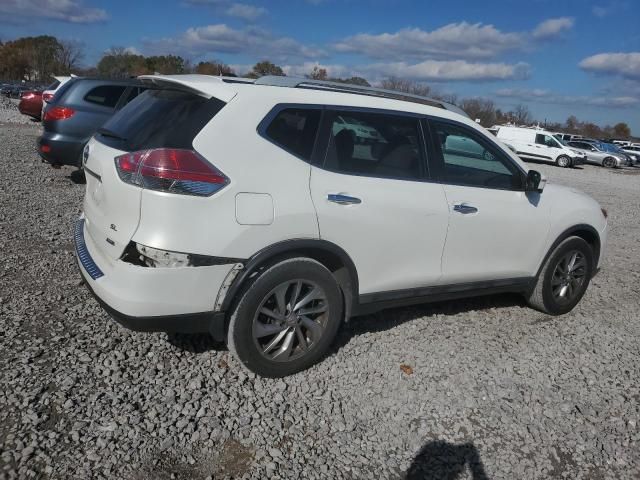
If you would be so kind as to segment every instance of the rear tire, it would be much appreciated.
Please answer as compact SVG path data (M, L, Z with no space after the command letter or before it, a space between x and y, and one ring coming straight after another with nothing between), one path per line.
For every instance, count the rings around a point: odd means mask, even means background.
M530 306L538 310L551 315L560 315L571 311L582 298L590 282L595 267L593 251L587 242L579 237L572 236L562 241L553 251L546 261L537 279L533 291L528 295L527 300Z
M270 267L262 273L242 292L230 320L227 336L227 347L246 369L259 375L273 378L286 376L304 370L318 361L325 355L334 339L343 318L343 302L341 290L331 272L319 262L308 258L301 257L285 260Z
M572 162L571 158L565 155L560 155L556 160L556 164L558 167L567 168L571 166Z

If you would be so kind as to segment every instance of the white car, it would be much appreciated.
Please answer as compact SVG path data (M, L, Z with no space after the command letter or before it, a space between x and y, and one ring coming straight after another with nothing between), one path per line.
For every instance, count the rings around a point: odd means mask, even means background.
M139 331L210 332L216 340L224 340L246 369L267 377L284 376L307 368L327 353L341 323L354 316L397 306L501 292L521 292L532 307L553 315L569 312L579 301L600 264L607 237L606 213L592 198L574 189L549 184L494 137L450 105L402 94L401 101L391 93L357 87L345 93L343 85L286 77L263 77L255 81L195 75L140 77L160 88L144 92L110 119L89 142L82 155L87 181L83 212L74 233L81 274L102 305L123 325ZM332 128L344 112L378 132L381 141L358 146L349 130Z
M558 167L569 167L581 164L586 160L584 153L569 147L551 133L539 128L535 128L508 126L499 126L496 136L500 140L513 148L520 157L525 159L555 163Z
M57 90L58 90L66 83L71 79L77 76L72 74L69 76L54 76L54 82L49 85L43 92L42 97L42 107L41 118L44 118L44 113L45 109L48 104L53 98Z

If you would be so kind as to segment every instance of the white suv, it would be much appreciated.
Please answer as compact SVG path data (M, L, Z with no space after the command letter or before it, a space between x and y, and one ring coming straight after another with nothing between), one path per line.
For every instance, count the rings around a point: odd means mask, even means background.
M451 105L428 99L374 89L283 77L266 77L250 80L187 75L142 77L158 87L139 96L108 121L86 147L83 157L87 180L84 213L76 226L75 241L81 272L96 297L119 322L138 331L210 332L217 340L226 340L230 349L249 370L270 377L288 375L312 365L326 353L341 323L355 316L395 306L507 291L522 293L533 307L553 315L568 312L579 302L599 264L607 235L606 212L591 198L575 190L545 183L538 172L528 169L509 149ZM360 128L338 128L346 117Z

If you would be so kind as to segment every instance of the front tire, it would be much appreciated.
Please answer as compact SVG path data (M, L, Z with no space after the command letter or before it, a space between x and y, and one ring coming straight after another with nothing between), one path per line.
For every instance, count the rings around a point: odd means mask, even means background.
M556 165L563 168L567 168L571 166L572 162L571 158L565 155L560 155L556 160Z
M593 250L585 240L579 237L572 236L561 242L548 257L536 281L536 285L527 299L530 306L538 310L551 315L559 315L567 313L573 309L581 299L586 291L594 271L594 257Z
M606 157L603 161L603 166L607 168L614 168L618 165L617 164L616 160L612 157Z
M227 337L228 348L245 368L259 375L272 378L285 376L304 370L318 361L326 354L339 328L343 314L343 301L340 289L331 272L317 261L307 258L292 258L273 265L260 274L241 295L230 321Z

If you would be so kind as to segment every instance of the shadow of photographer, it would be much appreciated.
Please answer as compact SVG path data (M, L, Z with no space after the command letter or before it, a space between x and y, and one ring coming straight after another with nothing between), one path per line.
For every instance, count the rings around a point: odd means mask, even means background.
M458 444L453 444L443 441L431 441L423 446L414 459L406 474L406 480L461 480L467 477L464 472L470 472L472 480L489 480L477 449L472 443Z

